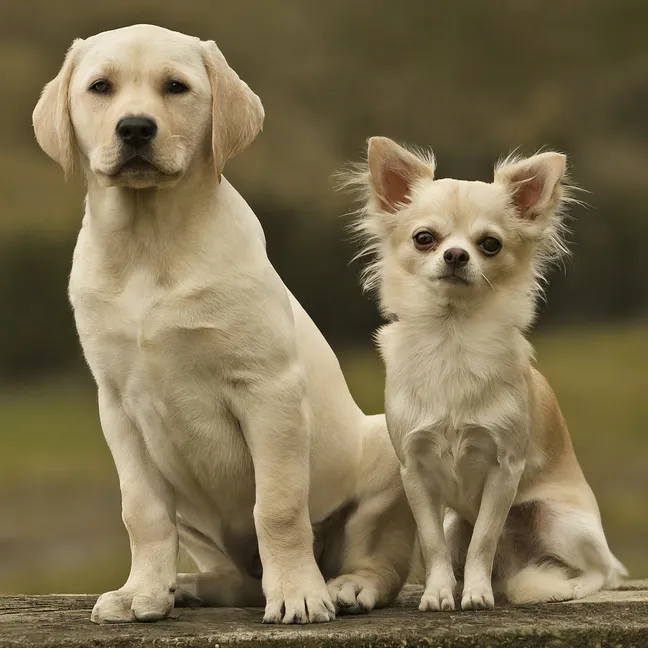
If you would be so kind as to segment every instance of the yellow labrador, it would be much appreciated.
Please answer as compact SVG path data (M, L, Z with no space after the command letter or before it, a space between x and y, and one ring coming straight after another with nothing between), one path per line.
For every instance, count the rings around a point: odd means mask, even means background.
M382 416L366 417L351 398L336 357L312 321L289 292L267 258L262 227L244 200L221 175L226 162L256 139L265 116L260 100L227 64L216 44L150 25L137 25L74 41L58 76L46 86L33 114L36 137L44 151L70 173L77 162L85 174L88 189L85 214L74 256L69 292L83 349L97 384L101 423L119 474L124 522L130 537L133 564L125 586L98 598L91 618L96 622L155 620L168 616L176 600L197 599L208 605L246 606L266 603L264 622L319 622L334 619L335 609L355 611L385 605L398 593L408 573L416 529L399 479L399 469ZM201 573L176 575L179 540L196 561Z

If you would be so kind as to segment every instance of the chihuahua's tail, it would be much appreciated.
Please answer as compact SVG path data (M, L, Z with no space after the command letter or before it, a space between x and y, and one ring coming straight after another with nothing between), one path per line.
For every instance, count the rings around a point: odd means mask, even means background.
M612 565L605 586L606 589L615 589L619 587L624 579L628 577L629 573L626 567L612 554L610 553Z
M504 594L511 603L518 605L557 601L563 601L582 598L595 593L604 588L611 589L618 586L627 572L621 563L614 558L614 564L609 575L604 574L600 571L589 571L575 577L570 577L565 568L555 564L528 565L509 578L504 584Z

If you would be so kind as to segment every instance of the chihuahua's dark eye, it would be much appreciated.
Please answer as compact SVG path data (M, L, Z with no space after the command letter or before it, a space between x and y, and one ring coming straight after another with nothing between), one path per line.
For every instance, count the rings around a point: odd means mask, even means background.
M165 89L168 93L173 94L182 94L188 92L189 89L188 86L181 82L176 80L171 80L167 82Z
M99 94L105 94L109 92L111 88L110 84L107 80L103 79L98 79L90 85L89 90L92 92Z
M431 232L427 231L421 231L416 233L413 237L414 243L416 248L422 251L426 251L430 249L434 246L436 242L436 238Z
M491 236L487 236L480 241L479 244L480 249L488 256L494 256L501 250L502 246L501 242L496 238Z

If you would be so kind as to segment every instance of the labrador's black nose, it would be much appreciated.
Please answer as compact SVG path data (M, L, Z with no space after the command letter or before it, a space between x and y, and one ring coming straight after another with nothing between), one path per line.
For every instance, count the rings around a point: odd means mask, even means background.
M146 144L155 137L157 130L157 124L153 119L143 116L128 116L119 120L116 127L116 132L119 139L124 143L135 148L140 147Z

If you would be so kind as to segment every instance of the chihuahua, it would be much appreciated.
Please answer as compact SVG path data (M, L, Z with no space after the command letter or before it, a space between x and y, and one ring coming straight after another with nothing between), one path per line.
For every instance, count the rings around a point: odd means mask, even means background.
M550 264L568 253L563 237L566 206L573 200L565 180L566 156L547 151L528 158L510 157L496 165L493 183L435 178L434 155L405 149L389 139L375 136L368 142L368 164L355 169L347 182L362 192L362 205L354 225L373 260L364 272L365 288L377 288L381 310L390 322L380 329L376 338L386 367L386 408L389 433L400 462L403 482L417 524L426 577L420 610L454 610L457 578L463 570L462 610L494 608L493 588L515 604L576 599L616 585L628 573L608 548L595 498L580 468L557 400L546 380L533 366L533 350L525 335L534 319L536 302Z

